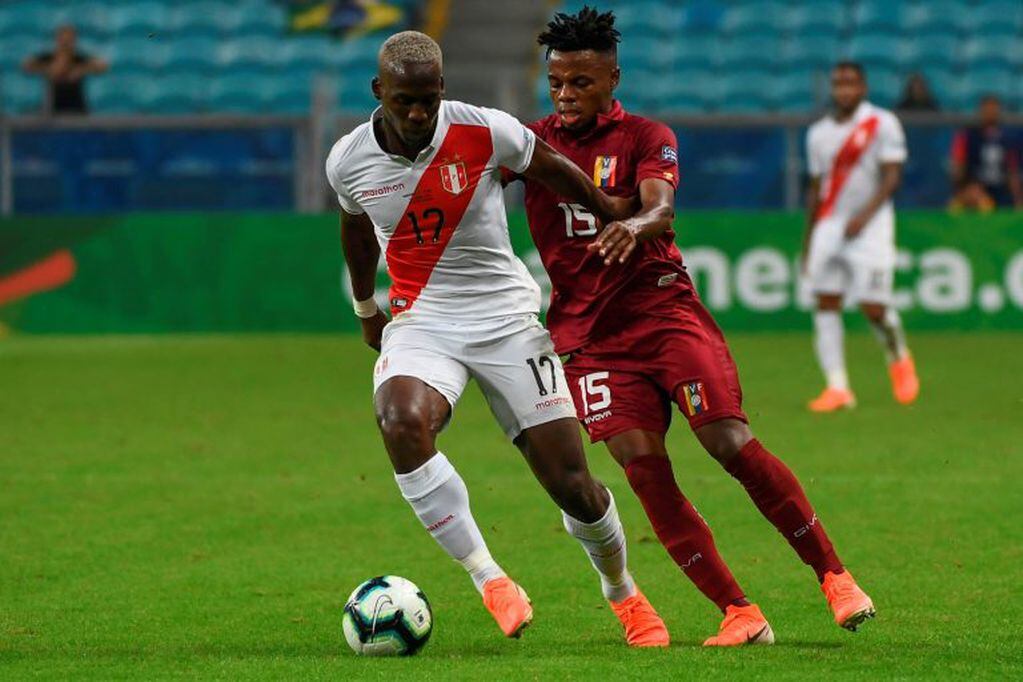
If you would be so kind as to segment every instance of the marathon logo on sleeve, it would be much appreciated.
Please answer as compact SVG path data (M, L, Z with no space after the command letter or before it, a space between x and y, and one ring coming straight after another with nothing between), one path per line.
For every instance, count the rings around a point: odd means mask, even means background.
M689 416L695 416L703 413L709 408L703 382L697 382L684 383L683 388L686 410Z
M661 154L662 160L671 162L677 164L678 162L678 155L677 150L669 145L663 145L662 147Z

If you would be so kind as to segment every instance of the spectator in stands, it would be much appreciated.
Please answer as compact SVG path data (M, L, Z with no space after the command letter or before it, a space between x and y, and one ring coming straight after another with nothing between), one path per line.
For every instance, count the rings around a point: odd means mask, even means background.
M914 73L909 76L899 103L895 109L902 111L938 111L940 108L930 89L929 85L925 77L919 73Z
M1001 125L1001 102L995 95L987 95L979 102L979 124L959 130L954 138L951 153L953 188L952 208L985 211L998 207L1013 206L1018 209L1023 209L1023 187L1020 176L1021 141L1018 134Z
M41 76L47 79L49 86L45 110L50 113L59 114L87 114L87 105L84 92L84 80L86 76L103 73L109 68L105 61L77 51L77 31L73 26L65 25L56 30L54 49L37 55L26 60L23 65L23 70L27 73Z

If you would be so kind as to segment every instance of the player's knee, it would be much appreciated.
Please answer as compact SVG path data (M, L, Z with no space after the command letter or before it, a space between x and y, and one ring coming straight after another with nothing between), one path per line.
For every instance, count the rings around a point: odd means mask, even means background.
M552 486L550 493L560 508L573 517L584 522L592 522L600 519L606 511L606 501L603 497L601 487L592 477L588 470L584 467L567 469L561 472Z
M878 325L883 322L885 314L885 310L884 306L873 304L865 304L861 306L861 310L865 317L873 324Z
M731 419L710 424L700 428L697 432L698 439L708 454L721 464L725 465L738 455L742 448L752 439L753 435L747 424L735 419Z
M385 442L389 445L404 445L423 442L429 440L430 434L430 416L425 408L415 403L405 404L392 403L377 408L377 422Z

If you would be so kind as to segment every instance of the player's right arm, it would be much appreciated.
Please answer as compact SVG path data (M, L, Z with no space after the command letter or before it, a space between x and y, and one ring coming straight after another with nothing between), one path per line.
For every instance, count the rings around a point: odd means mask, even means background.
M380 254L380 248L375 236L373 225L367 214L353 214L341 209L341 243L350 278L354 300L359 301L368 301L374 297L376 273ZM389 319L378 308L375 314L367 318L360 317L363 339L371 347L379 352L382 332Z
M822 160L818 158L818 150L814 140L814 129L812 128L807 132L806 145L806 151L809 179L806 194L806 224L802 241L801 260L801 266L805 273L807 257L810 243L821 201L820 197L821 181L823 170Z

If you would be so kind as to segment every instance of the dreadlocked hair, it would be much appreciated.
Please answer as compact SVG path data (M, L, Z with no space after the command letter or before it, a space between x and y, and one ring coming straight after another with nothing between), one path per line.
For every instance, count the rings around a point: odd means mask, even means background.
M556 13L554 19L547 24L547 30L540 34L537 40L538 44L547 48L545 56L549 58L552 51L567 52L590 50L598 52L609 52L616 51L617 45L621 40L621 34L614 26L615 18L612 10L601 14L595 9L585 5L577 14Z

